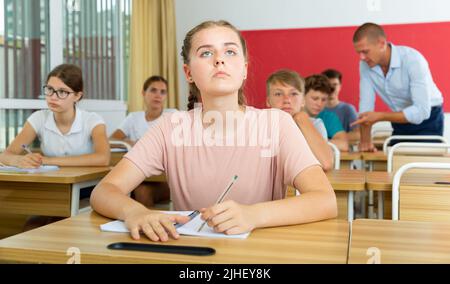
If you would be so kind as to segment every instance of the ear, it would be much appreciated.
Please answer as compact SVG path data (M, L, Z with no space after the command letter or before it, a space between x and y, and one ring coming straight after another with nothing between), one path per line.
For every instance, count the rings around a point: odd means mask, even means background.
M272 107L270 103L270 99L269 96L266 96L266 106L270 108Z
M188 65L187 64L183 64L183 68L185 75L186 81L189 83L193 83L192 74L190 69Z
M383 50L385 50L387 47L387 42L386 38L380 37L379 37L377 42L378 42L379 47Z
M75 101L76 103L80 101L84 94L82 93L84 92L79 92L74 95L77 97L77 100Z
M245 66L244 75L243 73L244 80L247 79L248 66L248 62L245 62Z

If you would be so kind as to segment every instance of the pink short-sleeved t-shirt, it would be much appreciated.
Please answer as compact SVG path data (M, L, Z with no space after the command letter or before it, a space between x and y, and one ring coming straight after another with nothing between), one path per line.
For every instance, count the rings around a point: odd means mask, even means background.
M304 137L290 115L277 109L257 109L247 106L245 112L240 113L240 118L224 116L219 113L209 112L203 119L215 123L202 125L202 111L201 106L188 112L182 111L165 114L154 124L125 157L136 165L146 177L165 173L170 189L175 210L195 210L213 205L235 175L239 177L225 200L233 200L242 204L251 204L285 198L286 185L293 185L294 178L303 170L314 165L320 165L310 149Z

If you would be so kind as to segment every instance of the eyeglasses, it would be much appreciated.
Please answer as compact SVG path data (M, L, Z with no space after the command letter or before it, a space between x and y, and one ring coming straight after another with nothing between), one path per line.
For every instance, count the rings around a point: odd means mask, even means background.
M63 90L55 90L53 87L45 85L44 87L43 85L44 94L49 97L56 93L56 94L59 99L63 99L67 98L70 94L75 93L77 92L71 92Z

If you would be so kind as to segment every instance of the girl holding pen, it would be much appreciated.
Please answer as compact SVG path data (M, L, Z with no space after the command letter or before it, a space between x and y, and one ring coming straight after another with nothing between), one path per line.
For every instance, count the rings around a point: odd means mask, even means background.
M22 130L7 148L0 156L0 162L7 165L23 168L36 168L43 164L63 166L109 166L110 153L104 120L98 114L88 112L80 109L75 105L83 98L83 82L81 69L77 65L63 64L52 70L48 75L46 83L43 89L48 107L48 109L34 112L27 120ZM40 148L43 154L31 153L27 145L33 142L37 136L40 141ZM27 152L24 156L23 151Z
M164 214L147 208L131 199L128 194L147 177L165 173L168 181L175 210L199 210L204 221L216 231L228 234L238 234L251 231L256 228L305 223L336 217L337 213L335 194L322 169L290 115L279 110L261 110L246 106L243 91L244 82L247 77L247 51L245 41L237 29L225 21L208 21L197 26L186 34L182 50L185 76L190 87L189 108L195 107L187 112L182 111L164 115L136 144L117 165L95 188L91 197L91 204L94 210L107 217L124 220L134 239L139 239L141 231L152 241L167 241L169 237L179 238L173 223L184 223L190 220L184 216ZM215 203L234 174L239 177L223 202ZM298 188L302 195L284 199L287 184Z

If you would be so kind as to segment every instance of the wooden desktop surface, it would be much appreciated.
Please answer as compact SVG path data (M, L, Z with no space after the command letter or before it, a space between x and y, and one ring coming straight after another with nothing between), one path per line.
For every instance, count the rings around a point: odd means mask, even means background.
M308 224L270 228L254 230L247 239L217 239L183 236L178 240L171 240L166 244L171 245L204 246L216 249L215 256L198 256L144 252L113 250L108 250L106 245L117 242L129 242L152 243L144 237L139 241L133 241L128 233L121 233L101 232L99 226L111 220L92 212L88 212L30 231L4 239L0 241L0 262L51 263L66 263L70 257L66 253L70 247L78 248L81 253L81 263L342 263L346 263L348 247L349 225L346 221L336 219Z
M355 220L352 225L351 244L349 254L349 264L366 263L375 254L368 252L368 248L376 248L371 250L372 252L378 250L380 263L384 264L397 263L450 263L450 223L419 222L409 221L373 220L362 219L360 220Z

